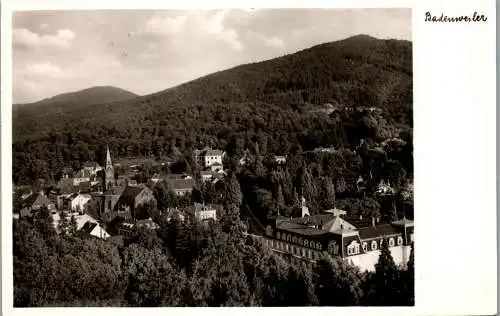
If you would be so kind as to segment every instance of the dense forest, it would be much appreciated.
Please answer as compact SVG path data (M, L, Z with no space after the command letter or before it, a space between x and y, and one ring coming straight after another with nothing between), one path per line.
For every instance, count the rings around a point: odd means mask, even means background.
M263 62L245 65L210 75L152 95L102 104L71 104L54 108L31 106L22 107L13 113L13 180L15 184L30 183L39 178L51 181L63 165L78 166L87 159L102 162L104 148L108 143L114 157L143 156L188 155L191 150L207 145L239 155L247 148L255 154L272 153L284 155L299 147L304 151L318 147L352 148L359 145L361 139L371 139L377 142L402 135L411 135L413 122L412 107L412 42L393 40L380 40L366 36L356 36L344 40L320 45L293 54ZM328 114L312 110L330 104L339 110ZM382 112L345 110L360 107L378 107Z
M81 238L70 235L56 234L49 211L41 211L32 220L24 219L15 221L13 225L14 241L14 303L16 307L64 306L68 307L111 306L134 307L179 306L346 306L360 305L381 306L414 305L414 255L412 250L407 269L398 269L394 263L387 245L383 247L375 273L364 273L327 256L314 265L304 262L288 262L261 246L258 240L243 233L244 226L234 214L225 214L219 222L211 226L200 225L196 222L182 221L175 217L169 220L165 217L156 218L161 227L156 230L142 230L132 241L125 243L119 239L105 241L95 238ZM68 231L72 229L70 224L60 224L68 226Z

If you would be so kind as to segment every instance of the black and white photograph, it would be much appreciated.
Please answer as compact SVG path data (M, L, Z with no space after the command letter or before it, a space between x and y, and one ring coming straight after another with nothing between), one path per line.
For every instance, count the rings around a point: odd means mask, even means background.
M412 8L278 9L248 9L176 10L95 10L15 11L12 16L12 262L14 307L196 307L415 306Z

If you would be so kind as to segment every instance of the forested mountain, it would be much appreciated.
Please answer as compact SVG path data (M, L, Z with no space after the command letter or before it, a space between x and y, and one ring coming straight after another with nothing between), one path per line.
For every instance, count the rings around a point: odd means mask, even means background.
M83 105L96 104L116 101L120 101L136 97L139 95L117 87L109 86L96 86L93 87L73 92L64 93L32 103L22 104L16 104L13 106L28 106L62 104L79 104Z
M188 153L192 148L211 145L238 155L247 147L253 152L285 154L298 145L305 150L320 146L349 147L357 146L360 140L368 138L378 141L410 131L412 126L412 42L395 40L381 40L366 36L356 36L344 40L318 45L297 53L258 63L244 65L209 75L176 87L150 95L121 101L73 107L69 106L60 107L57 112L44 110L40 107L21 107L13 117L13 174L15 183L25 183L38 178L50 179L62 164L72 163L77 165L83 161L97 159L103 145L108 144L114 156L143 156L171 154L175 152ZM329 103L339 109L358 107L379 107L381 112L356 112L336 111L328 115L308 110Z
M73 92L64 93L32 103L18 104L13 104L13 114L15 118L18 116L25 118L33 118L42 115L56 115L61 112L73 111L79 107L85 107L90 105L99 104L117 101L121 101L138 97L138 95L129 91L117 87L109 86L97 86Z

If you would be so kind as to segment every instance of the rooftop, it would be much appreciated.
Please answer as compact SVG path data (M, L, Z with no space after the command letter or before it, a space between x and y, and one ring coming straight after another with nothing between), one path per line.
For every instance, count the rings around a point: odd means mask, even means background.
M169 179L168 181L168 185L174 190L186 190L193 189L194 185L194 180L192 179Z
M381 224L383 225L371 226L358 229L359 233L360 239L367 239L380 237L388 235L399 234L401 234L401 231L395 227L390 224Z

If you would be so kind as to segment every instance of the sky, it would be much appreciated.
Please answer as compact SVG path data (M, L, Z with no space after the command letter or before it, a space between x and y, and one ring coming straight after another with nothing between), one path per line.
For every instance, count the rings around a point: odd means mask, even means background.
M389 38L411 40L411 9L404 9L226 9L206 11L178 11L172 10L116 11L34 11L14 12L13 17L12 37L13 45L13 103L33 102L62 93L103 85L111 85L142 95L160 91L214 72L230 68L237 65L275 58L319 44L339 40L356 34L365 34L384 39Z

